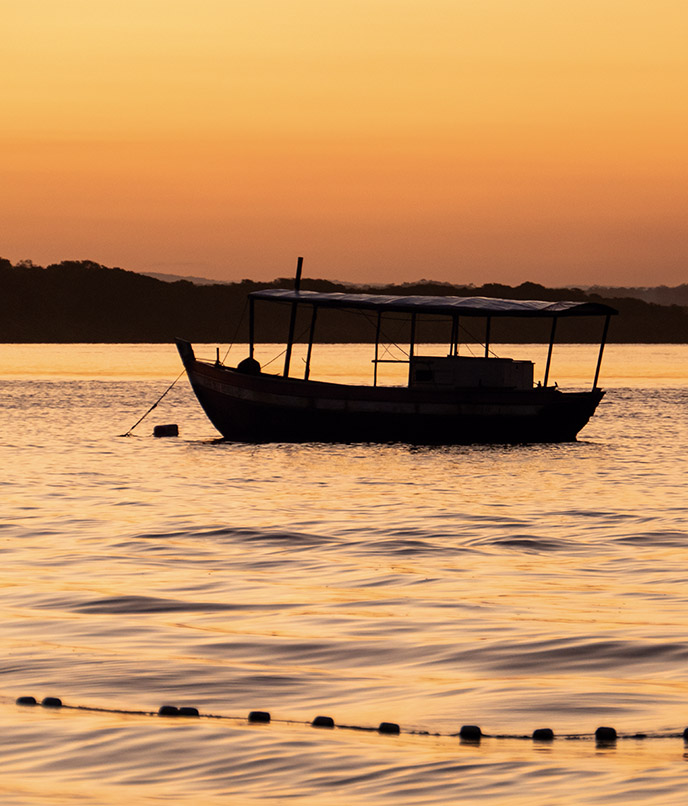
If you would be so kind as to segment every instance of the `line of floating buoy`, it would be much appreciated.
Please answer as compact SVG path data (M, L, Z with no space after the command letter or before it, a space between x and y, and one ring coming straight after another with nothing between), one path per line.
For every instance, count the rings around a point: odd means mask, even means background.
M33 696L21 696L16 699L16 704L20 706L40 706L51 709L67 709L91 712L180 718L196 718L238 720L246 720L253 724L269 724L273 722L284 724L303 725L322 728L375 732L386 735L399 735L403 733L408 735L459 738L464 744L479 744L483 738L500 739L530 739L536 742L547 743L552 742L556 739L571 740L581 740L592 739L600 746L614 745L618 739L682 738L688 744L688 727L680 732L618 734L615 728L607 726L599 726L593 734L555 734L551 728L540 728L527 735L517 734L484 734L478 725L463 725L458 733L446 734L414 730L403 731L398 723L383 721L378 727L337 724L331 716L317 715L311 722L283 719L273 719L270 712L261 710L250 711L246 717L210 714L201 714L197 707L166 704L159 707L157 711L151 711L116 709L87 706L65 705L60 698L51 696L43 698L40 702Z

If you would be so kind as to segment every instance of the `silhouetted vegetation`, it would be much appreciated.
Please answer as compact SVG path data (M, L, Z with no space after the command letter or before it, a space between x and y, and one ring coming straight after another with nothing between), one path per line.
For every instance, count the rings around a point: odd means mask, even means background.
M169 342L179 335L195 342L216 343L247 340L246 296L252 290L276 287L292 287L292 277L268 282L243 281L229 284L197 285L188 281L166 282L130 271L105 267L90 261L65 261L42 268L24 260L16 265L0 257L0 281L4 303L0 326L0 342L93 343ZM688 308L676 305L659 305L628 297L610 297L577 289L554 289L527 282L515 287L498 284L466 287L428 281L371 287L345 285L325 280L303 279L303 290L364 292L393 294L481 296L523 299L600 301L617 308L621 314L613 319L608 340L613 342L642 343L688 343ZM336 341L365 342L374 339L374 327L368 316L322 311L318 321L317 340L321 342ZM542 342L549 339L549 321L493 319L492 341ZM287 307L257 303L257 325L261 341L280 342L285 340ZM562 319L558 326L557 341L592 342L599 340L601 320ZM420 322L418 338L423 341L447 340L446 323ZM461 321L480 341L483 325L480 319ZM391 338L402 325L392 319L385 325ZM297 332L307 332L307 311L300 318Z
M637 298L649 302L664 305L671 305L688 306L688 284L669 287L664 285L651 287L621 287L593 286L588 289L589 292L599 294L604 297L612 296Z

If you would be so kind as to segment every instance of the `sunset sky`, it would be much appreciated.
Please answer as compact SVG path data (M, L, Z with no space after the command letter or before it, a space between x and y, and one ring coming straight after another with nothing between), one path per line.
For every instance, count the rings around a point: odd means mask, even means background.
M306 276L370 282L427 278L457 282L671 285L688 281L688 1L679 0L179 0L0 0L0 23L3 30L0 145L0 256L43 264L69 259L90 259L109 266L230 280L291 275L301 254Z

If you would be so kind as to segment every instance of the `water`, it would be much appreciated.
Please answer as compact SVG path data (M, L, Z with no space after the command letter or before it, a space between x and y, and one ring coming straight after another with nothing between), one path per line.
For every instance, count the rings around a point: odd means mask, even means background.
M2 804L218 803L439 804L491 801L502 804L611 803L683 804L686 756L681 738L625 739L600 749L588 738L537 745L517 737L544 726L560 734L591 734L598 725L613 725L619 732L680 733L688 723L688 551L686 494L688 350L678 345L610 345L601 382L609 393L576 444L547 446L416 448L400 445L241 445L218 442L183 378L132 437L120 438L175 378L180 368L173 347L143 345L0 345L1 587ZM174 720L145 715L16 707L16 696L59 696L68 705L153 712L167 702L234 719ZM369 347L331 345L317 352L314 377L369 380ZM566 345L556 354L552 377L563 387L587 386L594 370L595 347ZM338 724L373 727L386 720L401 724L402 736L305 726L318 714L331 715ZM470 746L453 737L463 724L477 724L492 737ZM180 439L151 439L153 423L179 422ZM272 712L272 725L248 725L245 716L255 708ZM524 357L530 348L520 345L501 354Z

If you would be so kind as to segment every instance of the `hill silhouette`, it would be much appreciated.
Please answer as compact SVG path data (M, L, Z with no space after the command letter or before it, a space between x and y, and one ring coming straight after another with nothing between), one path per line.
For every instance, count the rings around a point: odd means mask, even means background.
M187 280L168 282L120 268L109 268L91 261L67 261L42 267L25 260L15 265L0 257L0 281L4 302L0 326L0 343L167 343L180 335L194 342L217 343L247 340L246 296L252 290L276 287L291 287L294 281L287 277L268 282L246 280L236 283L197 285ZM521 299L601 301L620 310L610 329L609 341L625 343L688 343L688 308L676 305L659 305L628 297L608 297L578 289L555 289L528 282L515 287L499 284L459 286L429 281L370 287L346 285L325 280L303 279L303 290L426 295L482 296ZM317 341L364 342L374 340L374 328L365 317L333 312L318 320ZM549 321L531 321L493 320L492 341L542 342L549 339ZM270 305L270 314L262 315L266 303L256 304L260 339L267 342L283 342L286 334L287 306ZM562 319L558 331L558 341L593 342L599 339L600 323L576 319ZM423 324L418 334L421 341L445 341L446 324ZM479 335L482 326L479 321L468 324ZM297 333L305 328L300 321Z
M671 305L688 306L688 284L683 283L677 286L669 287L663 285L651 287L621 287L593 286L587 289L591 293L595 293L605 297L626 297L637 298L645 301L662 305Z

